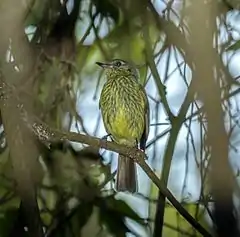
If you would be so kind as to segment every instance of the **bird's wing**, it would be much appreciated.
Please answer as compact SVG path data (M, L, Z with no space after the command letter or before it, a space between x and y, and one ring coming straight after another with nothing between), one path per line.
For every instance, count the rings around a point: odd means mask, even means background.
M101 109L101 96L100 94L99 104L98 102L99 109Z
M140 150L141 148L144 152L145 151L147 139L148 139L149 131L150 115L149 104L147 96L145 91L143 87L143 89L145 102L145 126L142 136L140 140Z

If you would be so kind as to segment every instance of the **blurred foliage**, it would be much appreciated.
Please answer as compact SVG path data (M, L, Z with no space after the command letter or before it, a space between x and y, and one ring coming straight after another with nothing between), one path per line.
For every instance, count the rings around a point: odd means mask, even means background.
M189 59L186 47L189 43L187 22L191 1L181 1L111 0L50 0L33 0L28 8L21 31L26 33L26 37L34 56L34 66L29 76L19 83L20 88L26 86L26 93L34 102L33 113L52 127L68 131L73 128L78 131L86 134L90 133L88 121L84 120L84 115L78 105L81 100L88 102L82 94L92 86L95 92L91 99L96 99L101 83L101 76L94 65L94 61L103 61L115 58L122 58L135 62L140 71L142 84L146 85L150 79L149 59L147 59L147 44L151 45L151 54L157 67L166 68L159 78L167 83L170 75L184 65L185 69L187 64L191 67L193 62ZM130 205L116 197L117 193L112 188L113 177L110 166L96 148L80 146L76 147L70 143L51 144L50 150L39 143L39 161L44 172L43 180L38 189L38 202L40 207L41 217L47 237L96 236L126 236L127 231L137 235L132 227L125 221L127 217L142 227L150 237L153 232L157 205L158 189L152 184L148 197L141 197L149 202L149 218L142 218ZM16 226L24 227L18 217L20 211L20 200L16 197L11 164L9 158L9 151L2 131L0 153L0 237L8 237ZM166 204L165 208L163 236L200 236L177 212L172 206ZM219 11L216 17L219 22L219 27L226 27L229 37L221 46L222 53L229 51L235 53L240 47L240 40L234 40L226 20L228 16L234 12L239 16L239 1L229 1L218 1ZM206 220L206 205L201 205L191 200L183 205L205 228L211 231L209 224ZM201 198L206 199L211 195L207 178L208 167L201 164L208 159L199 161L197 156L196 161L199 166L199 174L203 170ZM24 59L32 57L23 54L22 58L16 57L15 62L9 62L9 71L16 67L19 71L27 65ZM170 57L176 56L177 52L186 60L182 63L178 62L178 68L169 70ZM19 48L17 43L18 39L12 39L12 49L11 55L17 55ZM160 102L159 95L149 94L150 99L158 105ZM223 88L225 96L230 96L230 85L228 84ZM200 115L197 119L202 125L204 115ZM153 141L149 142L155 146L157 139L157 133ZM184 76L183 83L187 87L189 83ZM153 161L159 155L154 153ZM144 39L147 31L148 42ZM155 108L152 116L159 111ZM94 131L99 130L97 125ZM163 10L159 11L159 5Z
M164 221L163 236L185 236L189 235L196 236L202 236L202 235L198 233L190 226L188 222L179 215L173 207L167 205L166 207ZM197 204L185 204L183 203L184 208L200 223L210 232L209 227L205 219L204 210Z

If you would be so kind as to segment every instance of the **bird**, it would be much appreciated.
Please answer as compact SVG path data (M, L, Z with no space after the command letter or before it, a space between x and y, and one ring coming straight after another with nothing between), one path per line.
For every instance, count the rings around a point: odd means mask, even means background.
M134 64L121 59L114 59L109 62L96 62L96 64L104 70L106 77L106 81L101 92L99 103L99 107L101 111L104 126L107 133L115 143L132 148L139 148L143 151L145 151L149 130L149 104L146 92L140 81L140 75L138 69ZM116 183L116 190L118 191L134 193L138 191L136 166L133 160L129 157L118 154L118 163Z

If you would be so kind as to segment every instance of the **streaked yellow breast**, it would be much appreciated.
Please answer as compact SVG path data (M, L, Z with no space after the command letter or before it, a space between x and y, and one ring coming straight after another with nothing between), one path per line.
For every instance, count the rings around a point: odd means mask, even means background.
M134 146L137 140L139 142L142 136L145 126L145 111L146 107L145 98L145 94L141 93L141 89L138 85L137 81L127 78L122 77L115 80L108 81L104 86L101 95L100 103L100 107L102 112L104 125L108 133L112 135L113 139L120 144L124 144L130 146Z
M111 133L113 137L118 143L125 144L129 144L136 143L136 140L140 140L143 131L144 125L144 119L142 114L136 114L135 112L135 119L133 118L133 114L129 114L131 112L125 109L127 108L121 107L116 110L115 118L114 116L111 120Z
M116 112L116 114L115 118L112 119L112 124L111 124L113 132L113 133L120 137L127 138L134 136L134 130L133 132L129 125L132 122L128 120L130 119L129 118L128 114L124 110L124 108L118 108Z

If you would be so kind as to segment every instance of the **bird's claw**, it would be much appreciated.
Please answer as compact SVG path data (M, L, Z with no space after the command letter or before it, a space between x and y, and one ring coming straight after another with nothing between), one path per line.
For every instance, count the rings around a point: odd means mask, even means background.
M111 134L106 134L108 135L104 135L101 139L103 140L107 140L108 137L111 137Z

